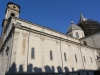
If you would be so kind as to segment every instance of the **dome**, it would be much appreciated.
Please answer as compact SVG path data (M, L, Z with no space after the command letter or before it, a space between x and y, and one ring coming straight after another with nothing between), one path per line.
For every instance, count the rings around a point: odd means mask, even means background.
M71 22L71 26L68 28L68 32L70 32L74 30L82 30L83 31L80 27L74 24L74 22Z

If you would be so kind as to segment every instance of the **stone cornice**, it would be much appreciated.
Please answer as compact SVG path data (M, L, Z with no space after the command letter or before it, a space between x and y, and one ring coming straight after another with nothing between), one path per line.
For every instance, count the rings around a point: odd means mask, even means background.
M77 40L80 40L74 37L72 37L68 35L66 35L66 34L53 29L43 26L39 24L34 23L26 20L20 19L22 18L13 17L14 19L27 23L35 26L40 27L44 29L45 29L58 33L62 35L70 37Z
M40 31L35 30L28 27L22 26L23 25L18 25L14 24L15 28L20 28L18 29L26 30L26 31L38 34L52 38L63 41L74 44L80 46L87 48L94 49L98 49L93 47L83 45L83 44L72 41L61 37L50 34ZM67 37L67 36L66 35L66 37Z

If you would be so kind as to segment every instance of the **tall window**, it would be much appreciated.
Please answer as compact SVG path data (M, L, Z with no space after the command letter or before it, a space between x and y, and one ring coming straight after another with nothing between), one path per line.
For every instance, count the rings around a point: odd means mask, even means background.
M91 63L93 63L92 58L90 56Z
M34 48L31 48L31 58L34 59L35 57Z
M75 59L77 63L77 57L75 53Z
M87 46L87 42L85 41L83 41L83 44Z
M50 51L50 60L53 60L52 51Z
M64 57L65 61L67 61L66 57L66 53L64 53Z
M85 56L83 56L84 62L86 62Z
M76 34L76 38L79 38L79 35L77 31Z

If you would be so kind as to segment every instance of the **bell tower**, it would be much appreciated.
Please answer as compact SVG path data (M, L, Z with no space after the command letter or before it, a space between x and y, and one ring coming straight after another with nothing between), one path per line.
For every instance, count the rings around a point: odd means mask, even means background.
M20 6L11 2L10 1L7 5L7 7L5 13L5 19L8 19L10 16L19 17L20 10Z
M5 13L5 16L2 23L2 31L0 39L0 48L2 46L4 38L4 33L7 23L8 22L10 17L12 16L15 17L19 17L20 10L20 6L14 3L10 2L8 2Z

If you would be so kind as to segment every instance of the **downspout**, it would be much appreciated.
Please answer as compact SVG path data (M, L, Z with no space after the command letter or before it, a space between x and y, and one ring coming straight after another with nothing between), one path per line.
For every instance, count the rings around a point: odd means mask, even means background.
M83 58L81 48L81 41L80 44L80 51L82 60L84 71L85 69ZM79 41L80 41L80 40L79 39Z
M27 40L28 44L27 55L27 73L28 71L28 61L29 49L29 41L30 31L29 29L28 41Z
M63 70L63 61L62 56L61 45L61 36L60 38L60 48L61 56L62 68L62 72Z

